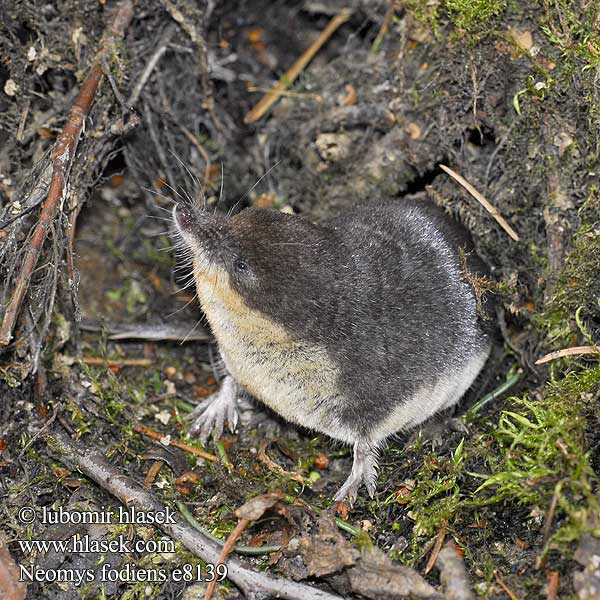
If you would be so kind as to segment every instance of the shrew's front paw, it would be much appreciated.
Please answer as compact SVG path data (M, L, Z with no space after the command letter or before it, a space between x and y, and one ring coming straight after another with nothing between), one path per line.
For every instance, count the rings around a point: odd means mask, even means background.
M239 391L238 386L231 376L226 376L219 391L213 394L197 405L189 417L192 422L190 429L190 435L198 437L204 445L211 434L214 440L219 439L223 432L224 422L228 422L229 430L233 433L237 425L238 419L237 403Z

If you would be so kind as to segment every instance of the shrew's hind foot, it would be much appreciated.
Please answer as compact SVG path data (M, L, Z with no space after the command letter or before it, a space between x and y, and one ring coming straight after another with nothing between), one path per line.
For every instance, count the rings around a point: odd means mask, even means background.
M374 496L376 486L378 454L377 448L364 441L357 441L354 445L354 456L352 469L350 475L334 497L335 501L340 502L346 500L352 505L356 499L360 485L364 482L370 497Z
M448 438L449 432L468 434L469 431L462 418L450 417L448 413L439 413L431 417L417 428L410 436L405 445L406 450L416 446L418 442L425 444L429 443L433 452L437 452Z
M220 389L197 405L188 418L192 423L190 430L190 435L198 437L204 445L211 435L215 441L223 434L223 428L226 420L230 431L234 433L238 420L238 409L237 404L240 391L238 386L231 376L225 376Z

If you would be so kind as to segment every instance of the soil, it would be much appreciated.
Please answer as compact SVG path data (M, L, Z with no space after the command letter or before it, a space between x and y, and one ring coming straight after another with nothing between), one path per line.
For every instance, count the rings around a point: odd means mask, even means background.
M77 509L119 505L99 486L56 461L43 433L60 427L91 449L100 450L128 476L143 482L152 464L163 464L150 489L165 504L185 503L201 525L222 539L236 526L235 508L261 493L282 490L286 501L247 528L241 544L283 546L283 550L246 559L263 570L296 579L308 579L307 560L297 548L318 543L319 515L329 510L352 525L355 535L338 532L360 550L376 545L391 561L384 568L407 566L423 575L438 538L457 542L473 591L479 598L576 598L592 585L593 569L574 556L581 540L600 535L599 489L600 461L600 365L592 353L535 365L536 359L553 350L597 344L600 337L600 189L598 185L600 124L600 6L589 1L523 2L448 0L287 2L259 0L190 3L154 0L137 5L126 35L109 58L112 87L105 77L86 123L71 172L69 193L45 244L10 345L0 355L0 537L16 562L46 569L97 569L100 563L144 566L199 562L180 545L174 553L29 553L18 540L57 539L88 532L105 540L123 534L126 527L68 528L19 521L21 506ZM494 279L491 291L499 309L496 351L457 411L469 432L452 430L447 415L420 434L399 436L383 451L376 497L361 497L351 510L330 501L351 463L351 450L287 424L256 406L236 433L224 435L214 464L134 432L137 423L200 448L187 434L186 412L219 386L212 369L213 343L205 341L110 340L110 331L129 325L206 327L172 245L168 209L178 194L204 196L211 209L227 211L256 205L287 209L317 219L359 203L408 195L438 204L468 228ZM27 197L95 55L115 3L9 1L0 18L0 315L4 314L38 210ZM97 581L80 586L39 581L28 584L28 598L197 598L206 587L167 582L109 582L102 593ZM353 11L266 115L251 124L243 120L253 106L344 7ZM360 598L347 563L308 580L325 591ZM485 196L519 235L515 242L469 193L441 169L442 163L460 174ZM166 47L130 110L128 100L160 44ZM72 215L76 220L74 275L69 275L66 256ZM130 537L161 537L153 528L127 529ZM437 567L424 574L427 582L444 593ZM241 597L233 583L216 588L221 598ZM407 597L369 587L368 598ZM493 393L494 398L479 410L472 406ZM144 367L117 362L145 358ZM273 463L257 460L262 447ZM107 364L89 364L92 357L112 360ZM6 222L24 209L29 211L11 224Z

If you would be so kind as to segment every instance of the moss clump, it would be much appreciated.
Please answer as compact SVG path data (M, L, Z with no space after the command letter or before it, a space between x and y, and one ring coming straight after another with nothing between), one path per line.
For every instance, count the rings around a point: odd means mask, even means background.
M406 10L417 22L429 27L437 38L439 27L439 8L436 2L423 2L423 0L406 0L405 5Z
M495 516L506 512L545 515L555 500L556 510L550 523L549 536L542 548L542 529L545 523L540 523L537 533L532 532L532 522L524 520L520 529L517 523L513 524L513 535L538 539L537 556L557 548L564 557L573 547L565 544L579 539L586 530L600 536L600 531L594 530L593 515L599 513L600 475L593 469L599 457L594 455L598 446L596 419L600 409L600 363L590 368L572 370L559 380L548 382L536 400L527 396L509 399L509 406L483 434L467 436L450 456L427 456L419 473L415 475L417 486L408 496L388 499L407 505L407 515L414 521L411 550L400 557L404 562L414 565L420 561L424 540L432 538L443 526L463 544L467 556L485 572L492 571L497 560L492 551L482 553L482 536L490 535L490 528L506 526ZM477 523L488 522L487 533L479 530Z
M446 0L444 4L452 22L458 27L465 30L470 31L480 28L493 18L502 14L507 6L505 0Z
M599 474L594 471L589 448L597 447L597 440L587 439L596 432L593 428L588 428L588 418L597 414L599 409L600 377L600 363L593 367L569 372L563 379L547 384L543 398L533 401L526 397L513 400L513 410L502 411L497 427L492 432L498 451L489 454L488 465L492 473L476 491L473 504L490 504L512 501L546 512L554 495L558 502L555 532L546 548L554 542L578 539L591 521L591 515L600 509L597 495L600 482Z
M505 0L445 0L441 6L435 2L425 2L421 0L407 0L404 5L413 18L420 23L429 26L436 37L439 31L440 14L445 13L456 27L467 32L475 32L482 29L491 19L502 14L507 6Z
M600 332L600 236L595 229L598 225L588 222L576 234L573 241L573 247L567 259L565 267L556 284L554 293L548 302L544 311L534 316L532 320L545 336L550 345L563 346L576 344L581 334L584 338L592 337L586 341L591 344L593 338L597 344L600 340L598 336ZM589 326L584 328L583 323Z
M584 63L583 72L592 71L600 66L600 34L598 30L597 22L600 15L600 5L596 2L578 4L568 0L542 0L544 14L541 20L541 28L550 42L560 50L562 55L562 64L574 66L574 58Z

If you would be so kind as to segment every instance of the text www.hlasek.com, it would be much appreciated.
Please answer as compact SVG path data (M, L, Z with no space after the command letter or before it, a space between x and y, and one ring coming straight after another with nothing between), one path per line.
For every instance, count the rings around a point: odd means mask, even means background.
M108 552L115 553L175 553L175 544L171 539L149 540L138 539L133 541L120 536L112 540L94 539L88 535L82 536L76 534L65 540L22 540L18 542L23 553L28 554L33 552L82 553L104 553Z

